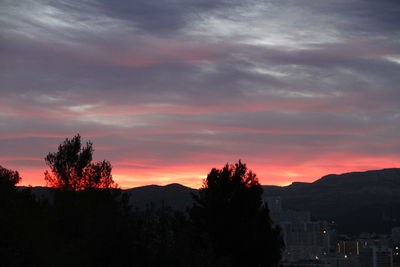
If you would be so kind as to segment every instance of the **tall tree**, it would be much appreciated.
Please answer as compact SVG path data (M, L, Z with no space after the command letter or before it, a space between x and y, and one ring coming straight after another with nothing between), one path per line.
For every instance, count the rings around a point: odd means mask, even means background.
M195 199L195 204L191 210L191 217L202 236L198 239L204 243L208 252L212 251L215 263L227 266L273 266L279 263L283 246L280 229L272 224L267 206L263 203L262 196L263 191L256 176L252 171L248 170L246 165L240 161L235 164L227 164L221 169L212 169Z
M15 186L21 179L19 175L18 171L13 171L5 168L0 165L0 188L10 189L15 187Z
M87 142L85 146L82 146L81 141L81 136L78 134L71 139L66 139L63 143L59 145L57 152L48 154L45 158L45 162L49 167L51 172L45 170L45 179L48 185L64 191L77 191L92 188L111 188L116 187L111 174L112 168L110 162L104 160L99 162L92 163L93 147L91 141Z

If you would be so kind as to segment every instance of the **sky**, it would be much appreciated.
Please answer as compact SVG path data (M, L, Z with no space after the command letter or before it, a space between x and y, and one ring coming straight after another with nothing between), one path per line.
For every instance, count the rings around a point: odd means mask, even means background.
M227 162L233 163L240 159L257 174L262 184L287 185L294 181L311 182L326 174L400 167L400 3L396 0L270 0L266 1L232 0L139 0L133 1L73 0L0 0L0 165L20 172L23 185L45 185L43 172L47 169L43 158L50 152L56 152L58 144L80 132L84 141L93 141L95 160L109 160L113 166L113 179L123 188L152 184L178 183L198 189L212 167L221 168Z

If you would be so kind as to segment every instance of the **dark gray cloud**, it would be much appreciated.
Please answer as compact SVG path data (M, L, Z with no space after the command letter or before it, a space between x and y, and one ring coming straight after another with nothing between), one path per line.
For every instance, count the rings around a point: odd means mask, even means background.
M342 19L346 22L342 25L347 28L342 29L344 30L349 30L356 34L361 34L370 33L374 34L388 32L399 34L400 26L400 20L399 16L400 10L400 3L395 0L385 0L381 1L367 0L364 1L353 0L349 1L342 1L338 2L334 1L327 3L317 3L317 10L324 12L330 12L339 19Z
M93 4L97 6L107 15L117 19L122 19L128 22L136 29L145 33L158 34L164 35L167 34L172 34L185 28L186 26L202 19L202 15L207 12L212 12L216 9L231 8L239 5L243 1L209 1L197 1L193 0L181 1L171 0L161 1L153 0L145 1L141 0L137 1L114 1L112 2L104 0L96 1Z
M354 169L380 167L398 163L400 79L400 6L397 1L349 0L321 1L302 0L296 1L112 1L92 0L80 1L60 0L54 1L6 1L0 2L0 147L0 163L19 169L43 168L42 157L65 138L78 132L95 142L99 159L107 158L115 163L117 175L122 175L119 169L148 170L147 176L159 177L162 170L170 174L186 166L211 165L239 158L246 159L268 173L265 169L270 163L274 179L284 179L286 167L289 173L300 173L300 179L306 177L305 169L310 170L310 175ZM358 158L351 165L347 159L352 157ZM127 183L130 175L121 178ZM167 172L162 166L172 168ZM312 171L314 165L318 171Z

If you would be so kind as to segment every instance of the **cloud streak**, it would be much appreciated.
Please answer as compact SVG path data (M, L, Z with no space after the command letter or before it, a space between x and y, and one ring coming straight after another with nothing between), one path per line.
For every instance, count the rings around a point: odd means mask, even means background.
M0 164L22 171L24 184L43 185L44 156L66 138L78 133L94 142L98 159L106 158L113 163L116 180L125 187L153 183L164 184L177 181L196 188L210 169L241 158L259 175L263 184L284 184L294 180L311 181L327 173L399 166L400 98L400 50L398 45L400 38L400 5L395 1L338 0L327 2L318 2L309 0L289 1L157 1L113 2L94 0L76 2L61 0L51 2L24 0L20 1L3 1L0 5L0 94Z

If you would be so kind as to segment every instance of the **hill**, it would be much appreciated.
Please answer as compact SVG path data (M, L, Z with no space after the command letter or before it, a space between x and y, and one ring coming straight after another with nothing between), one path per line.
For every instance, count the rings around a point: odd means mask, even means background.
M400 169L396 168L388 169L348 173L337 175L331 174L323 177L312 183L297 183L284 187L264 186L264 196L279 196L282 200L283 207L289 209L310 211L314 218L323 220L336 221L339 229L343 232L357 233L363 231L374 232L390 232L391 227L400 225Z
M286 187L272 186L263 186L265 198L273 196L280 197L282 201L283 207L287 209L309 211L314 219L319 220L335 221L340 232L345 233L358 233L364 231L368 232L389 233L392 226L400 226L400 168L347 173L338 175L334 174L327 175L311 183L296 182ZM152 185L122 190L130 195L130 202L133 207L143 208L151 204L158 206L165 205L177 210L183 211L193 203L191 194L197 192L197 190L177 184L171 184L164 186ZM36 196L50 197L49 188L35 187L31 189Z
M196 193L197 190L178 184L171 184L164 186L152 185L140 187L129 189L123 191L130 194L130 204L135 207L142 208L148 205L152 204L156 206L160 206L163 205L168 206L174 209L183 211L192 204L192 198L191 193Z

